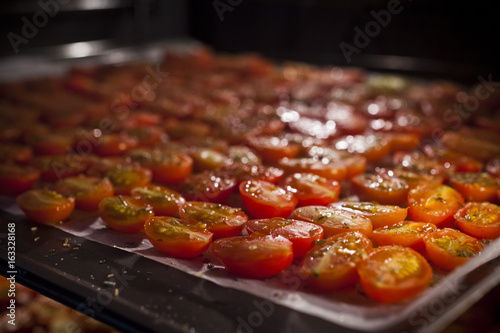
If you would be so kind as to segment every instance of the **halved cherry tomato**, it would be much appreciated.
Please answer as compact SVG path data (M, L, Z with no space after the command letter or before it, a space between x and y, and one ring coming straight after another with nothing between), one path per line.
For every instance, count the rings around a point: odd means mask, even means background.
M400 205L406 201L409 190L409 186L404 180L394 176L390 176L379 174L369 174L365 173L356 176L351 179L353 189L361 199L369 201L374 201L380 204L393 205Z
M228 156L233 163L254 164L261 164L261 158L251 149L245 146L236 145L228 147Z
M107 172L106 176L110 180L113 185L115 194L125 195L129 195L132 189L136 187L142 187L146 186L150 184L152 178L152 174L150 170L142 167L138 165L118 165Z
M123 155L128 151L135 148L138 144L137 140L134 139L125 135L112 133L110 134L104 134L98 138L98 144L96 144L93 150L94 154L105 157L108 156L119 156Z
M28 219L41 223L50 223L62 221L68 218L73 211L75 206L75 199L72 197L65 197L58 193L47 189L40 189L36 190L29 190L18 196L16 199L17 204L25 214Z
M237 183L236 179L224 173L218 173L210 171L207 171L189 176L181 186L181 192L188 201L203 201L221 204L225 202L236 187Z
M314 174L306 173L296 173L286 178L283 183L283 187L288 191L293 193L298 200L298 206L319 205L327 205L338 200L340 189L340 184L334 180L329 180L323 177Z
M5 162L9 161L22 163L26 163L30 161L33 156L33 151L31 147L23 145L13 144L8 144L2 143L0 146L0 161Z
M76 203L76 208L88 211L96 211L102 199L113 196L114 192L112 183L106 178L102 179L94 177L89 177L81 175L79 176L65 178L59 181L55 185L54 190L62 195L75 197Z
M258 164L235 163L224 167L219 171L222 173L226 173L230 176L236 178L239 183L243 181L254 179L258 180L262 180L270 182L274 184L278 184L282 178L284 174L283 170L275 167L269 166L265 166Z
M366 158L358 154L349 153L345 151L341 151L334 149L321 146L313 146L308 149L307 154L312 157L325 163L327 161L331 164L340 164L345 166L346 170L346 178L352 178L352 177L362 173L365 171L367 162Z
M500 206L486 202L479 203L477 202L471 202L467 204L455 214L455 222L461 231L471 236L478 238L494 239L500 236Z
M212 251L215 255L224 265L231 274L242 277L248 278L261 279L273 276L277 274L290 265L293 260L292 242L282 236L262 235L255 233L251 236L222 238L213 242L211 246Z
M127 136L137 141L139 147L148 147L152 146L157 145L165 141L166 141L167 135L161 127L155 126L148 126L146 127L141 127L130 129L126 131Z
M395 177L404 180L408 185L410 190L422 184L427 183L442 184L444 179L440 176L428 174L423 173L421 174L406 170L400 169L392 169L380 168L376 170L376 173L381 175L384 177Z
M156 216L173 216L179 213L179 205L183 204L185 200L182 195L171 189L162 186L154 185L150 185L142 187L136 187L131 190L131 196L138 200L142 201L151 206Z
M45 181L51 181L51 182L59 180L63 178L74 176L84 172L89 167L89 158L85 156L70 154L64 155L52 155L36 157L33 159L31 164L36 168L41 171L41 179Z
M385 133L384 135L389 141L390 146L392 151L410 151L418 148L420 142L420 138L417 134L413 133Z
M375 300L388 303L399 302L412 297L423 291L427 287L431 280L433 274L432 269L425 259L417 252L411 249L398 246L385 246L374 249L367 258L359 263L357 269L363 289L368 296Z
M132 159L140 163L145 167L151 170L153 174L153 181L163 184L175 184L184 181L191 174L193 166L193 161L191 157L184 153L171 150L154 150L150 151L142 150L139 157L133 155Z
M73 137L67 134L48 132L50 133L36 133L28 134L25 139L26 143L32 147L35 154L40 155L60 155L65 154L69 152L73 144Z
M232 237L240 235L245 226L245 224L248 220L248 216L238 208L234 208L220 204L204 202L189 201L179 205L179 214L182 219L194 224L195 223L203 224L208 230L214 234L214 238Z
M453 216L460 208L464 206L464 200L460 193L448 186L444 185L428 184L424 184L410 191L408 197L408 214L411 220L421 222L433 223L439 227L444 226L453 220Z
M371 221L374 229L394 224L406 219L407 215L407 208L402 208L398 206L390 205L382 205L372 202L358 202L342 201L340 202L334 203L329 206L335 209L350 211L356 214L369 218Z
M230 162L229 158L225 155L215 150L207 148L189 148L189 154L193 161L195 170L201 171L206 170L214 170L222 167Z
M371 237L376 244L380 246L387 245L397 245L409 247L418 251L424 247L423 236L430 232L438 230L435 224L430 223L407 221L401 221L401 222L375 229L371 235Z
M119 195L117 196L109 197L102 200L99 205L99 215L106 224L109 227L115 230L126 233L135 233L142 230L147 219L154 215L152 208L148 205L131 197Z
M387 140L381 136L375 135L359 135L353 136L349 135L335 142L335 148L339 150L344 150L350 153L357 153L363 156L370 162L375 162L381 160L389 154L391 147L388 140Z
M456 172L478 172L483 169L483 164L479 161L470 157L442 148L440 148L434 145L425 145L422 149L426 155L438 161L443 164L447 163L455 166Z
M144 231L147 237L154 247L169 256L180 258L193 258L203 253L210 245L213 234L204 228L206 227L198 224L194 225L185 223L181 220L173 217L158 216L149 218L144 225Z
M500 155L500 145L490 141L454 132L446 132L441 138L442 144L449 149L480 160L485 161L495 156Z
M255 232L267 235L282 236L290 240L293 244L293 248L294 258L303 257L312 247L315 240L323 238L323 229L319 226L315 224L303 221L283 218L279 217L268 219L251 220L247 222L246 227L249 233L251 234Z
M329 291L353 285L358 281L357 264L367 257L368 253L372 248L372 243L366 236L358 232L346 232L321 240L315 242L316 245L306 254L301 266L301 272L308 276L308 283L314 287L322 290Z
M451 186L461 193L465 200L470 201L493 201L496 199L497 193L500 188L499 183L488 173L483 172L481 173L456 173L451 176L450 179Z
M393 162L396 167L396 169L413 172L419 175L427 175L440 177L446 179L449 173L455 170L455 166L448 163L441 163L426 156L421 153L417 152L396 152L393 156Z
M278 162L279 166L288 173L310 173L318 175L328 179L339 181L345 179L347 173L347 169L344 163L333 161L314 158L296 158L292 159L284 158Z
M482 243L475 238L453 229L445 228L440 230L429 233L423 237L424 239L426 254L430 261L440 268L447 270L451 270L467 262L472 257L478 254L482 251L483 247Z
M210 136L211 129L209 125L201 122L194 122L191 120L180 120L173 118L168 118L165 123L164 126L168 135L175 139L180 139L187 136L196 136L204 138Z
M253 217L258 218L287 217L293 210L297 204L298 201L293 194L278 186L262 180L249 180L241 183L240 182L239 189L246 211Z
M40 171L32 167L28 166L21 166L13 164L0 164L0 195L17 195L23 192L28 190L39 180L40 176Z
M277 163L280 159L285 157L289 158L293 158L299 153L300 147L296 144L289 142L286 138L263 136L257 137L252 137L249 141L250 146L255 149L258 154L265 162L272 163Z
M356 231L366 235L370 235L372 231L372 223L368 218L349 211L320 206L308 206L295 209L292 213L290 217L294 219L297 219L317 224L323 228L325 238L330 237L343 232Z

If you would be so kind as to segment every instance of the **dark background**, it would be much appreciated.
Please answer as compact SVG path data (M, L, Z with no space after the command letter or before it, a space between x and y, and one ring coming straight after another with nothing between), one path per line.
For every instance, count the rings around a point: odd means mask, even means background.
M364 30L367 23L374 20L370 12L387 9L388 1L372 0L353 0L347 1L329 0L162 0L63 0L69 3L60 7L60 11L25 45L20 45L21 52L31 52L41 46L54 45L79 41L100 40L112 40L118 44L137 45L150 41L190 36L211 46L218 51L235 52L250 51L260 53L279 60L284 59L302 60L321 64L344 65L348 64L339 46L342 42L354 45L355 32L354 26ZM494 1L444 1L414 0L401 2L402 12L391 16L391 22L362 49L360 53L352 56L352 65L376 69L403 70L430 75L472 80L493 72L498 81L500 50L500 22ZM21 34L23 15L31 21L33 13L40 9L37 1L15 0L0 0L1 55L11 55L15 54L6 36L10 32ZM221 19L215 7L223 8L224 4L228 6ZM386 58L387 54L406 58ZM418 58L418 63L405 57Z

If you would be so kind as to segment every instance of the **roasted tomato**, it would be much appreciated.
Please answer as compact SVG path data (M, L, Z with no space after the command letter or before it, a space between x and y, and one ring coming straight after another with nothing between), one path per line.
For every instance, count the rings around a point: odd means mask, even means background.
M171 189L162 186L154 185L150 185L146 186L133 188L131 192L131 196L138 200L141 200L152 207L156 216L173 216L179 213L179 206L186 201L182 196L182 195Z
M338 181L342 181L346 177L347 171L346 165L344 163L333 161L326 159L325 160L312 157L313 158L293 158L295 159L284 158L279 161L279 166L288 173L311 173L325 178L334 180Z
M358 275L356 267L359 262L367 257L368 252L372 249L372 243L366 236L358 232L348 232L339 234L329 238L316 241L314 246L305 256L301 266L301 272L308 277L308 283L314 287L321 290L329 291L353 285L358 281Z
M288 191L293 193L298 200L298 206L319 205L327 205L333 202L337 201L340 191L340 186L338 182L334 180L329 180L323 177L314 174L306 173L296 173L286 178L283 183L283 187Z
M351 178L355 176L364 172L366 168L366 158L358 154L354 154L326 147L320 146L313 146L308 149L307 154L317 160L321 160L325 164L332 164L341 165L345 166L346 170L346 178Z
M383 159L390 153L391 147L388 140L387 140L381 136L375 135L357 135L355 136L347 136L335 142L335 148L339 150L344 150L350 153L356 153L360 154L366 158L370 162L375 162Z
M158 216L149 218L144 225L144 231L147 237L154 247L169 256L180 258L190 258L195 257L203 253L210 245L213 234L207 230L203 225L195 224L193 225L186 223L179 219L172 217Z
M305 207L297 208L292 213L290 217L294 219L298 219L316 224L323 228L325 237L330 237L340 233L352 231L357 231L366 235L370 235L372 231L372 224L370 219L346 210L330 208L321 206L307 206Z
M75 197L76 202L75 204L78 209L89 211L96 211L102 199L113 196L114 192L113 186L107 178L102 179L94 177L89 177L81 175L80 176L64 178L56 183L54 189L57 192L65 196L70 196Z
M342 201L330 205L331 208L349 211L368 218L372 221L373 229L395 224L406 219L407 215L407 208L402 208L398 206L390 205L382 205L372 202L358 202Z
M425 289L430 282L433 274L432 269L425 259L417 252L411 249L398 246L385 246L374 249L367 258L359 263L357 269L363 289L368 296L372 299L383 302L390 303L403 301L416 295Z
M213 242L211 248L216 257L220 260L231 274L242 277L248 278L261 279L273 276L277 274L290 265L293 260L293 255L292 242L282 236L262 235L255 233L253 235L244 237L240 236L219 239Z
M277 163L280 159L285 157L289 158L293 158L299 153L300 147L299 145L289 142L286 138L274 137L261 136L259 137L254 137L249 140L250 146L255 149L258 154L265 162L272 163Z
M278 217L274 218L268 219L251 220L247 222L246 227L249 233L251 234L255 232L268 235L278 236L282 236L290 240L293 244L294 257L303 257L312 247L315 240L323 238L323 229L319 226L315 224L303 221Z
M457 172L478 172L483 169L483 164L479 161L470 157L442 148L440 148L434 145L426 145L422 149L426 155L438 161L443 164L450 164L454 166Z
M109 197L102 200L99 205L99 215L106 224L109 227L115 230L126 233L135 233L141 231L143 228L146 220L154 215L153 210L149 205L128 196L117 196Z
M497 198L497 193L500 187L496 179L489 174L484 172L482 173L456 173L451 176L450 179L451 186L457 190L467 201L493 201Z
M417 134L413 133L387 133L384 135L388 140L392 151L410 151L418 148L420 142L420 138Z
M150 184L152 178L152 174L150 170L136 165L118 165L107 172L106 176L110 180L113 185L115 194L129 195L132 189L136 187L141 187L146 186Z
M247 215L239 209L215 203L203 202L189 201L180 205L179 214L182 219L193 224L198 223L203 224L208 230L214 234L213 238L218 238L238 236L243 230L248 219Z
M270 182L274 184L278 184L284 175L284 171L282 169L270 166L265 166L258 164L235 163L224 167L219 171L222 173L227 173L231 177L235 177L239 183L243 181L255 179L256 180L262 180Z
M354 177L351 180L353 188L356 194L364 200L370 201L374 201L380 204L393 205L400 205L406 201L409 191L409 187L405 180L394 176L390 176L379 174L369 174L365 173Z
M137 141L139 147L149 147L160 144L166 140L167 136L162 128L155 126L148 126L146 127L140 127L132 129L127 130L127 136Z
M237 163L249 164L256 165L261 163L261 158L251 149L245 146L238 145L228 147L228 156L232 162L232 164Z
M208 170L214 170L222 167L230 163L230 158L220 152L213 149L205 148L197 148L199 147L189 149L189 156L193 159L194 165L195 170L199 171Z
M410 190L422 184L427 183L442 184L444 179L441 176L428 174L425 173L419 174L411 171L399 169L392 169L378 168L375 172L383 177L395 177L400 179L404 181L408 184Z
M408 199L408 214L411 220L421 222L433 223L439 227L444 226L453 220L453 216L460 208L464 206L464 199L457 191L450 187L445 185L428 184L424 185L421 185L409 192Z
M480 160L485 161L495 156L500 155L500 145L490 141L454 132L446 132L441 138L442 144L446 147L451 150Z
M0 195L17 195L23 192L28 190L37 182L40 177L40 171L29 166L21 166L13 164L0 164Z
M246 211L253 217L258 218L287 217L293 210L297 204L297 199L293 194L278 186L262 180L249 180L241 183L240 182L239 189Z
M500 236L500 206L486 202L479 203L475 202L471 202L467 204L455 214L455 222L461 231L471 236L478 238L494 239Z
M87 156L83 156L70 154L65 155L53 155L37 157L33 159L31 164L41 172L41 180L54 182L63 178L74 176L84 172L89 167L89 160Z
M387 245L397 245L409 247L418 251L424 247L423 237L428 233L439 229L435 225L431 223L407 221L401 221L401 222L373 230L371 237L376 244L380 246Z
M9 162L26 163L30 161L33 156L33 151L31 147L23 145L13 144L5 144L1 143L0 146L0 160L4 162Z
M427 256L433 264L444 270L452 270L468 261L472 257L478 254L482 251L483 247L482 243L475 238L453 229L445 228L440 230L428 233L424 237L425 248Z
M67 219L73 211L75 206L75 199L72 197L65 197L58 193L47 189L41 189L37 190L29 190L18 196L16 199L17 204L25 214L28 219L41 223L51 223L61 221Z
M98 144L94 148L92 152L99 156L117 156L124 155L128 151L135 148L138 144L137 140L125 135L117 134L112 134L105 134L101 135L98 139Z
M40 155L60 155L65 154L69 152L73 144L73 137L69 135L60 133L48 132L50 133L36 133L28 134L25 138L26 143L32 147L35 154Z
M217 203L224 203L237 186L237 182L236 179L231 177L224 173L220 173L208 171L205 172L194 174L188 177L181 187L181 192L187 200L194 201L203 201Z

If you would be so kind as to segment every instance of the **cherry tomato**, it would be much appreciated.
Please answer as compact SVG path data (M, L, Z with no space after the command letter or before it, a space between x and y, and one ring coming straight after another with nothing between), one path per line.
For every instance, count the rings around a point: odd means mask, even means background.
M30 161L33 155L33 151L31 147L23 145L13 144L0 144L0 160L4 162L11 161L13 162L26 163Z
M171 150L155 150L151 151L144 151L139 159L132 158L137 161L142 165L152 171L154 181L163 184L175 184L184 181L191 174L193 166L193 161L191 157L184 153Z
M292 218L314 223L322 227L324 231L324 237L330 237L343 232L356 231L366 235L370 235L372 231L372 222L367 218L349 211L320 206L307 206L295 209L290 216Z
M329 180L323 177L314 174L306 173L296 173L286 178L283 183L283 187L288 191L293 193L298 200L297 206L320 205L327 205L338 200L338 198L340 191L340 186L338 182L334 180Z
M211 248L216 257L220 260L231 274L242 277L248 278L261 279L273 276L277 274L290 265L293 260L292 242L281 236L275 236L269 235L265 236L254 233L252 236L222 238L213 242Z
M350 153L356 153L360 154L366 158L369 162L373 162L381 160L389 154L391 147L389 141L380 136L372 135L358 135L354 136L347 136L335 142L335 148L339 150L344 150Z
M412 249L396 246L385 246L374 249L367 258L359 263L357 269L363 289L368 296L372 299L382 302L390 303L403 301L416 295L424 290L430 282L433 274L432 269L425 259L419 253Z
M221 174L209 171L205 171L205 172L194 174L188 177L181 187L181 192L187 200L194 201L204 201L216 203L224 203L237 186L237 182L235 178L230 177L223 173Z
M423 236L430 232L438 230L435 224L430 223L407 221L401 221L401 222L375 229L372 234L371 237L376 244L380 246L387 245L397 245L409 247L418 251L424 247Z
M494 239L500 236L500 206L486 202L479 203L477 202L471 202L467 204L455 214L455 222L461 231L471 236L478 238Z
M240 182L239 189L246 211L252 216L256 218L287 217L293 210L297 204L298 201L293 194L278 186L262 180L249 180L241 183Z
M36 133L28 134L25 139L26 143L32 147L35 154L40 155L60 155L68 153L73 145L73 137L65 134L49 132L50 133Z
M301 272L308 277L308 283L314 287L321 290L329 291L353 285L358 281L358 275L356 267L359 262L367 257L368 252L372 249L372 243L366 236L358 232L346 232L321 240L315 242L316 245L306 254L301 266Z
M392 151L410 151L414 150L418 148L420 143L420 138L417 134L413 133L386 133L385 136L388 140Z
M137 140L134 139L125 135L117 134L111 133L113 134L105 134L101 135L98 139L98 144L94 146L93 153L101 157L112 156L117 156L124 155L128 151L135 148L138 144Z
M346 178L351 178L355 176L364 172L366 168L366 158L358 154L354 154L325 147L319 146L311 146L308 151L308 155L318 160L321 160L323 163L327 162L330 164L344 165L346 169Z
M192 148L188 151L190 156L193 160L195 170L201 171L206 170L214 170L222 167L230 162L229 158L225 155L215 150L207 148Z
M179 208L179 214L182 219L194 224L195 223L204 224L209 231L213 233L215 239L220 238L238 236L243 230L248 219L247 215L239 209L214 203L189 201L188 202L182 203Z
M442 148L432 145L427 145L423 147L424 153L428 156L438 161L443 164L447 163L455 166L456 172L478 172L482 170L483 164L479 161L470 157Z
M135 233L142 230L147 219L154 215L152 208L148 205L131 197L119 195L117 196L109 197L102 200L99 205L99 215L106 224L109 227L115 230L126 233Z
M21 166L13 164L0 164L0 195L17 195L23 192L28 190L39 180L40 176L40 171L29 166Z
M228 156L231 160L233 165L235 163L251 164L256 165L261 164L261 158L251 149L245 146L236 145L228 147Z
M451 150L480 160L485 161L495 156L500 155L500 145L490 141L468 136L454 132L446 132L441 138L442 144L447 148Z
M236 163L226 166L221 169L221 173L226 173L230 176L236 178L239 183L243 181L254 179L258 180L262 180L270 182L274 184L278 184L282 178L284 174L284 170L274 167L270 166L266 166L255 164Z
M399 169L390 169L380 168L375 172L383 177L394 177L404 180L408 185L410 190L422 184L427 183L442 184L444 179L440 176L428 174L420 174L410 171Z
M408 214L411 220L415 221L432 223L440 227L445 225L453 220L453 216L460 208L464 206L464 199L457 191L450 187L445 185L427 184L418 186L417 188L411 190L408 196Z
M276 217L277 218L253 220L248 221L246 225L247 231L251 234L255 232L267 235L282 236L292 241L294 257L303 257L312 247L315 240L323 238L323 229L319 226L315 224L303 221Z
M183 204L185 200L182 195L171 189L162 186L154 185L149 185L142 187L136 187L131 190L131 196L136 199L142 201L151 206L156 216L173 216L179 213L179 205Z
M333 161L314 158L297 158L291 159L285 158L279 161L279 166L288 173L311 173L325 178L334 180L338 181L342 181L346 176L347 172L347 168L344 164Z
M144 225L144 231L147 237L154 247L169 256L180 258L191 258L201 255L210 245L213 234L207 230L201 225L192 225L185 223L181 220L173 217L158 216L149 218Z
M139 147L150 147L159 144L167 140L167 136L163 129L157 126L149 126L145 127L141 127L130 129L126 131L126 135L130 138L137 141Z
M357 195L364 200L370 201L374 201L380 204L393 205L400 205L406 201L409 190L408 184L402 179L394 176L390 176L379 174L368 174L364 173L354 177L351 180L353 189Z
M355 202L343 201L341 202L334 203L329 206L335 209L346 210L370 219L374 229L394 224L406 219L407 215L407 208L402 208L398 206L390 205L382 205L372 202Z
M483 247L482 243L475 238L453 229L445 228L440 230L428 233L424 237L425 248L427 256L433 264L444 270L451 270L467 262L472 257L478 254L482 251Z
M420 153L396 152L393 156L393 162L397 169L412 172L419 175L427 175L444 178L447 178L449 172L454 171L455 167L448 163L441 163L426 156Z
M136 187L142 187L146 186L150 184L152 178L152 174L150 170L136 165L118 165L107 172L106 176L110 180L113 185L115 194L129 195L132 189Z
M76 177L70 177L62 179L55 184L54 190L62 195L75 197L75 204L78 209L89 211L96 211L102 199L113 196L114 192L112 183L106 178L102 179L80 175Z
M62 221L68 218L73 211L75 206L75 199L72 197L65 197L54 191L46 189L40 189L36 190L29 190L18 196L16 199L17 204L25 214L28 219L41 223L50 223Z
M169 136L175 139L180 139L187 136L195 136L203 138L210 136L211 129L209 125L199 122L194 122L191 120L179 120L174 118L170 118L165 121L164 127L166 131Z
M493 201L497 198L497 193L500 187L496 180L489 174L484 172L482 173L456 173L451 176L450 179L451 186L457 190L467 201Z
M300 147L296 144L289 142L286 138L263 136L258 137L254 137L249 140L250 145L265 162L272 163L277 163L280 159L285 157L289 158L293 158L299 153Z
M33 159L31 164L41 172L41 180L53 182L68 177L75 176L86 171L89 165L89 159L87 156L83 156L70 154L65 155L50 155L37 157Z

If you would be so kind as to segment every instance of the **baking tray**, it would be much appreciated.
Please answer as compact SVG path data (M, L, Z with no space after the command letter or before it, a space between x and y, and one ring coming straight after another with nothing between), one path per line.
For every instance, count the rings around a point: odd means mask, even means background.
M437 332L458 316L500 281L499 241L493 242L483 256L478 257L458 269L410 303L395 308L396 312L386 320L383 311L372 311L374 325L356 323L349 317L321 318L313 313L307 314L305 309L294 309L274 301L269 303L272 298L235 288L229 288L128 251L99 243L52 227L34 224L15 214L9 214L7 208L14 202L3 197L0 217L3 228L0 240L0 272L7 275L7 222L16 222L16 251L17 281L37 291L111 325L124 332L302 332L306 331L367 332ZM157 60L165 49L187 50L200 45L190 40L151 45L146 48L108 49L105 43L96 43L85 46L67 46L55 55L6 59L0 64L1 79L10 80L20 77L63 74L68 68L76 64L115 63L138 59ZM9 71L1 70L8 67Z

